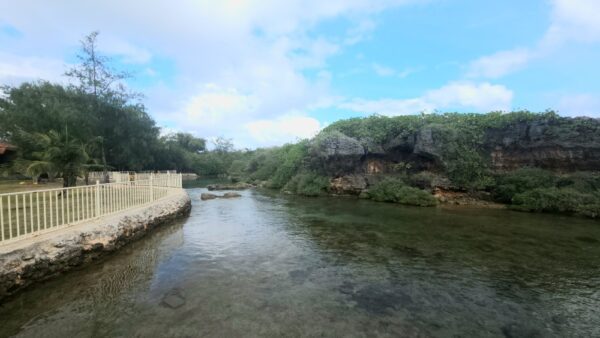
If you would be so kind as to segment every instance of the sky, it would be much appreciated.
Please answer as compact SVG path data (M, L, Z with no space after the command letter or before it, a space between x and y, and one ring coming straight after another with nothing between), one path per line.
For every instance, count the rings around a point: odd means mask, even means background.
M377 114L390 116L447 111L470 112L506 111L525 109L532 111L556 110L562 115L600 117L600 0L303 0L188 0L154 1L0 0L0 84L13 85L40 79L66 84L63 72L75 62L80 40L92 31L99 31L99 47L104 54L111 57L115 68L131 70L135 77L126 83L133 90L144 93L147 110L164 132L185 131L210 140L220 136L233 139L237 148L251 148L278 145L313 136L322 128L339 119Z

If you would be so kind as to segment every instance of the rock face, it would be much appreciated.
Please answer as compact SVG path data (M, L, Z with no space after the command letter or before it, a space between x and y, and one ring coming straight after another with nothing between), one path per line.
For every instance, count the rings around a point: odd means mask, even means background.
M365 177L360 175L348 175L340 177L334 178L330 180L330 186L329 188L332 193L342 195L358 195L367 188L367 181Z
M415 173L426 171L436 173L444 173L444 142L443 134L447 131L443 125L431 124L410 133L403 133L391 138L382 144L378 144L370 139L356 139L335 131L319 139L313 141L309 166L332 177L331 192L338 194L358 194L371 184L371 176L396 173L401 171ZM479 152L493 170L500 172L508 171L524 167L537 167L559 172L600 170L600 119L582 118L560 118L552 120L517 121L501 127L491 127L483 131ZM443 188L449 188L447 183Z
M5 298L34 283L48 279L79 266L86 264L100 257L116 250L131 242L140 238L156 227L170 223L174 220L189 215L191 208L191 202L186 192L182 190L176 194L161 200L149 206L128 211L105 218L44 234L34 239L26 239L0 247L0 301Z
M508 128L488 130L485 137L485 150L490 156L493 167L498 170L510 170L525 166L532 166L561 171L592 170L600 170L600 119L576 118L570 126L560 122L537 121L529 123L521 123L515 124Z

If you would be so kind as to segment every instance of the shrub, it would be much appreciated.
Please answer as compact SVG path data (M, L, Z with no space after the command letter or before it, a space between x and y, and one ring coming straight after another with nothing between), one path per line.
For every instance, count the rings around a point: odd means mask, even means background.
M580 192L570 188L538 188L514 195L512 209L526 211L551 212L570 213L576 213L592 217L597 217L600 203L600 198L595 195Z
M395 178L386 178L369 189L369 195L374 201L390 202L409 205L420 206L434 206L437 204L437 200L432 195L425 191L420 189L407 186L402 180Z
M537 188L549 188L555 186L556 179L553 173L549 171L537 168L522 168L497 177L496 181L496 185L493 189L494 196L499 202L510 203L515 195Z
M412 185L418 187L422 189L429 189L433 186L437 179L436 175L434 173L427 171L423 171L413 175L409 178L411 186Z
M300 195L307 196L318 196L324 193L329 186L329 182L328 178L317 174L313 172L304 172L296 175L287 183L283 189Z
M559 187L569 187L581 192L592 193L600 192L600 173L586 172L576 172L571 174L563 176L557 179L556 186Z

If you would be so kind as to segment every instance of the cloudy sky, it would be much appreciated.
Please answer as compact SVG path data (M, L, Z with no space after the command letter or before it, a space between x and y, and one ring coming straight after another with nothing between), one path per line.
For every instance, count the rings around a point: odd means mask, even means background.
M342 118L374 114L397 115L431 111L485 112L492 110L528 109L535 111L554 109L565 115L584 115L600 117L600 0L303 0L190 0L154 1L0 0L0 84L15 84L37 79L65 82L62 72L75 60L80 38L98 29L101 50L115 60L115 66L134 70L136 78L127 85L144 93L148 111L165 130L182 130L207 138L222 136L233 138L238 148L274 145L311 136L327 124Z

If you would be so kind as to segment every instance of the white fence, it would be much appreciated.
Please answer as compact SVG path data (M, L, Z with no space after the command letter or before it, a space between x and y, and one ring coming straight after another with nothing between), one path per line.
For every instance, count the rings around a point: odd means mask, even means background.
M0 245L20 239L40 234L49 231L69 226L82 222L147 204L171 194L182 188L182 174L150 174L142 180L125 180L121 182L101 184L97 181L95 185L0 194Z

